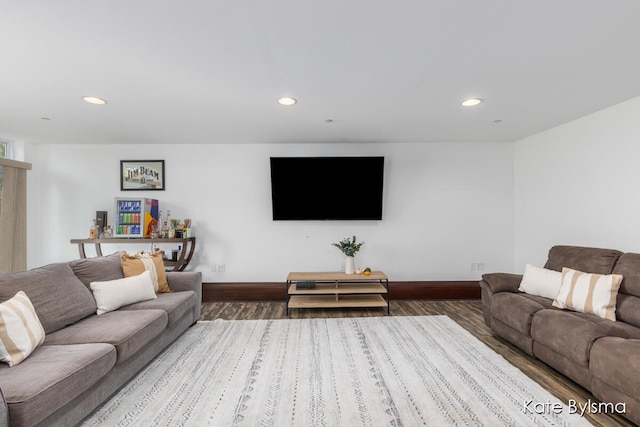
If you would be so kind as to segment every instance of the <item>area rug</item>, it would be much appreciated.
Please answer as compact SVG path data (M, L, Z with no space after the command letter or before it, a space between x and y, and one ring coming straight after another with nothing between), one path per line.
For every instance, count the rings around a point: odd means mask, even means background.
M425 426L586 426L590 424L456 323L446 316L416 316L319 319L216 321L197 323L86 420L82 425L89 426Z

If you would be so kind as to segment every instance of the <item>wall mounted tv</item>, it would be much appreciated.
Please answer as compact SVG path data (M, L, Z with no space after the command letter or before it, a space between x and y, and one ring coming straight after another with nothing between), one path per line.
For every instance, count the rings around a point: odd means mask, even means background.
M270 157L273 220L382 220L384 168L384 156L375 157Z

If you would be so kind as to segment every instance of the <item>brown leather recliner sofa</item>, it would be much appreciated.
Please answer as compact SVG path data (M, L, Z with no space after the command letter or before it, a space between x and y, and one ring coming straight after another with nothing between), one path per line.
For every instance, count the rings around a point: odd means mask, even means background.
M484 274L481 281L484 321L496 334L559 371L590 391L601 403L616 405L625 410L624 416L635 423L640 425L640 254L620 252L616 250L571 246L555 246L550 249L544 268L561 272L564 267L588 273L605 274L618 274L623 276L616 300L616 320L612 321L593 315L554 307L552 299L525 293L519 291L522 275L503 273Z

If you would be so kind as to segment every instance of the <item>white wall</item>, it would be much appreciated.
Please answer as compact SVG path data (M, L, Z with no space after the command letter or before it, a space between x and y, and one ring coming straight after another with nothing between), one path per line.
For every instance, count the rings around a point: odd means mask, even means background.
M515 271L522 272L526 263L542 265L551 246L557 244L603 247L640 253L640 97L598 112L517 142L514 146L515 204Z
M78 258L77 247L69 243L70 238L88 238L88 227L97 210L107 210L112 222L114 197L158 197L162 211L170 209L174 218L192 218L198 243L195 257L188 269L203 271L205 281L283 281L289 271L329 271L339 269L343 260L341 252L329 244L354 234L365 243L356 258L356 266L383 270L394 280L476 280L484 271L470 271L471 262L484 262L486 271L511 270L513 265L513 153L511 144L474 143L376 144L347 143L343 144L275 144L253 145L231 144L194 145L27 145L25 160L34 163L29 178L28 263L31 267ZM384 211L382 221L274 222L271 218L269 157L296 155L385 155ZM120 159L165 159L166 191L124 192L119 191L119 163ZM226 273L213 273L210 267L215 264L225 264ZM346 185L337 191L352 191L356 197L359 189ZM128 245L120 249L134 250Z

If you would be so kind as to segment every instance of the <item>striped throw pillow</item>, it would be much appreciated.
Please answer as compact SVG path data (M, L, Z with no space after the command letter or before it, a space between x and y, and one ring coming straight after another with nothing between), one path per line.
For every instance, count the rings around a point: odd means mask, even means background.
M32 303L23 291L19 291L14 297L0 304L0 360L9 364L10 367L17 365L27 358L36 348L44 342L45 336L45 332L43 327L38 318Z
M168 284L161 253L157 252L150 254L146 253L144 254L130 255L125 252L121 253L121 266L125 277L130 277L139 275L146 271L150 271L155 293L165 293L172 292Z
M616 274L606 275L586 273L567 268L563 268L562 273L562 284L560 290L553 303L555 307L591 314L614 321L616 320L615 312L617 295L623 276Z

